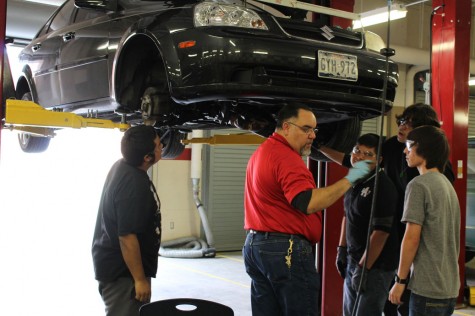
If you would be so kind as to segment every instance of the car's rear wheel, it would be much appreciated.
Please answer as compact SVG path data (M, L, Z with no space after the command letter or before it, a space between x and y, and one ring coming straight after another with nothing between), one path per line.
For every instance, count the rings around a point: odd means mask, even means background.
M320 161L331 161L317 149L319 145L323 145L344 153L349 153L356 143L361 131L361 122L358 116L347 120L341 121L318 125L319 131L312 147L310 158Z
M161 136L161 141L164 145L162 152L162 158L167 159L173 159L181 155L185 147L181 142L186 136L187 134L173 128L164 126L161 124L166 124L166 118L171 111L171 105L172 101L168 92L168 87L159 63L156 63L151 66L148 73L142 72L147 75L145 77L143 91L141 99L140 109L144 123L148 124L155 125L159 128ZM138 73L135 77L139 77Z
M30 153L37 153L44 152L48 148L51 139L47 137L35 136L28 133L20 133L18 136L19 143L21 148L23 152ZM31 92L27 92L22 96L21 100L29 101L33 100Z

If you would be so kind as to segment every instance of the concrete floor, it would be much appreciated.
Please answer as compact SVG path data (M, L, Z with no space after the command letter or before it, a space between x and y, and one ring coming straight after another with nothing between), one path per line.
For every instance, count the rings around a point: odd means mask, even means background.
M241 252L221 252L214 258L181 259L160 257L157 278L153 283L153 293L152 300L158 300L170 298L185 297L199 298L218 302L231 307L233 309L236 316L252 316L250 304L250 279L245 271ZM468 283L475 285L475 259L467 264L467 276L469 279ZM475 308L469 306L461 307L452 315L475 315Z
M250 284L251 280L245 271L241 252L224 252L217 254L215 258L202 258L184 259L159 257L159 264L157 278L153 281L152 300L182 297L186 297L204 299L214 301L228 306L232 308L236 316L241 316L251 315L250 296Z

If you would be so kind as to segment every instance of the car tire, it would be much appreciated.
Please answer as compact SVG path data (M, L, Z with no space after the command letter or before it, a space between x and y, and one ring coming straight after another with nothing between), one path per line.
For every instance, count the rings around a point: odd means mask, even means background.
M329 123L318 125L319 130L312 146L312 151L310 155L310 158L317 161L332 161L319 151L318 148L321 145L331 148L344 153L349 153L355 144L361 132L361 128L362 124L358 116L347 120Z
M475 251L472 249L466 247L465 252L465 263L466 263L472 260L475 256Z
M163 129L163 133L161 133L160 139L164 146L162 150L162 155L161 155L163 159L172 159L176 158L182 154L184 150L185 146L181 141L186 138L186 134L179 131L171 128Z
M46 151L49 146L51 138L48 137L34 136L28 133L19 133L18 135L19 145L23 152L28 153L38 153ZM31 92L27 92L22 96L21 100L29 101L33 100Z

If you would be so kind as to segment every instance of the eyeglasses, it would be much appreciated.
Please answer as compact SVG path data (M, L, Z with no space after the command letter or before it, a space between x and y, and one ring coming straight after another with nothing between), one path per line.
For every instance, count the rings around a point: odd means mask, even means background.
M407 126L412 126L412 125L409 119L405 117L401 117L403 118L398 118L396 121L398 126L404 125Z
M306 135L310 135L312 133L316 135L318 132L318 128L313 128L305 126L300 126L289 121L286 122L297 127L303 131Z
M353 154L362 154L366 157L368 158L372 158L375 157L375 154L371 152L367 151L362 152L357 146L355 146L352 151Z
M409 152L412 151L413 146L416 145L416 142L412 140L406 140L406 147Z

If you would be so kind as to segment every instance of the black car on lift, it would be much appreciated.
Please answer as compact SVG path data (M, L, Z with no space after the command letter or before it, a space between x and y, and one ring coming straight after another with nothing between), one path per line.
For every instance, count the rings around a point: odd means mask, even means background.
M387 65L385 59L378 51L385 46L380 37L370 32L358 32L292 18L283 15L289 8L267 5L251 0L244 1L234 0L205 1L187 0L150 1L130 0L68 0L54 13L27 47L20 53L20 61L24 64L23 73L16 85L17 98L34 101L47 109L53 109L117 120L125 114L131 124L154 124L161 132L165 145L163 157L174 158L182 152L183 146L180 142L190 130L235 127L268 136L275 128L275 115L284 103L302 102L313 108L318 120L319 131L318 140L342 151L350 151L359 133L362 120L381 115L384 79L388 75L385 104L388 111L391 107L398 81L398 66L392 62ZM40 152L48 147L50 139L24 134L19 135L22 149L27 152Z

